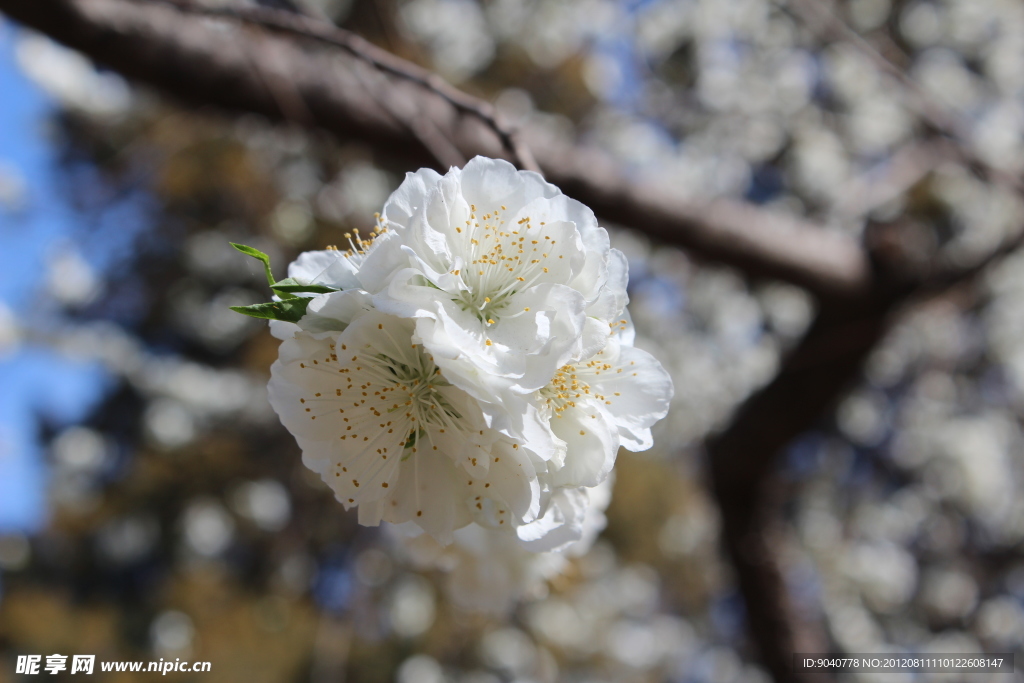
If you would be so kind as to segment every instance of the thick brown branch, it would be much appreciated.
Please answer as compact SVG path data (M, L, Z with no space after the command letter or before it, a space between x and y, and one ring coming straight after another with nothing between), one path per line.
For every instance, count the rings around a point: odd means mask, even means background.
M779 508L778 465L788 445L824 417L858 376L864 362L887 328L890 309L900 298L895 295L868 297L857 305L825 307L799 346L790 354L776 379L744 403L725 432L709 442L707 449L713 489L722 513L722 541L735 569L738 583L747 609L748 630L775 682L823 680L793 671L793 652L829 652L828 638L810 617L795 614L777 557Z
M1024 232L970 267L955 266L947 269L923 268L914 261L913 240L905 224L870 224L866 237L875 262L874 288L862 300L824 305L807 335L786 359L775 379L745 402L726 430L707 444L710 476L723 519L722 540L735 568L747 609L749 631L775 681L820 681L795 673L792 666L792 652L828 652L828 641L821 631L793 612L774 549L780 506L777 470L788 445L829 414L844 392L858 379L864 363L894 319L896 310L981 273L988 265L1024 245Z
M314 21L271 10L254 10L274 17L290 35L243 29L237 21L189 15L170 3L142 3L129 0L50 0L44 3L0 0L0 12L84 53L107 67L187 101L258 113L274 120L302 118L298 123L328 130L341 138L359 140L416 166L436 165L436 158L512 157L498 132L475 107L490 107L389 54ZM768 276L795 283L825 298L854 298L868 288L870 276L862 250L851 240L788 217L768 215L754 206L724 201L707 205L681 202L667 193L629 181L609 159L598 152L568 145L536 147L538 163L550 179L604 218L634 228L703 257L735 266L752 276ZM329 37L302 44L294 38L321 30ZM409 118L395 112L413 112L430 125L410 126ZM293 95L304 104L304 111L294 106ZM343 55L337 42L348 44Z
M813 224L737 201L721 199L699 204L679 199L662 190L626 180L608 156L596 150L544 145L538 156L549 179L567 193L587 203L603 218L637 229L657 240L678 246L702 257L723 262L738 268L749 276L777 278L802 286L825 298L849 298L864 295L871 281L868 262L863 252L846 236L827 231Z

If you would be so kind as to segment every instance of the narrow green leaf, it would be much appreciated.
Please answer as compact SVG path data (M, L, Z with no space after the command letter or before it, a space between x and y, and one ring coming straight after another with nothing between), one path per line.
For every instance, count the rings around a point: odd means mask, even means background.
M274 291L282 294L291 293L327 293L340 290L325 285L313 284L302 284L291 278L287 278L278 282L271 286Z
M264 264L268 284L272 287L275 283L270 264L269 256L263 252L259 250L249 246L236 243L229 243L234 248L240 252L258 260Z
M254 318L292 322L298 322L305 315L308 304L312 299L307 297L296 298L247 306L234 306L229 308L234 311Z

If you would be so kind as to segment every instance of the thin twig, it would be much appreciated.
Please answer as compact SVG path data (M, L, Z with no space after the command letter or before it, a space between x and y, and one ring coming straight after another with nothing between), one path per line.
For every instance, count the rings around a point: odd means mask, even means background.
M420 112L403 110L401 106L375 83L371 82L358 67L352 70L372 99L399 122L409 130L443 167L462 166L466 164L466 159L454 144L438 127L431 119Z
M540 172L532 153L500 119L494 107L453 87L436 74L393 55L358 36L326 22L280 10L258 7L210 7L199 5L189 0L133 0L149 4L158 3L172 6L184 13L217 17L261 26L268 29L324 43L343 49L354 57L369 64L380 71L417 84L445 100L458 111L476 117L492 130L520 168Z

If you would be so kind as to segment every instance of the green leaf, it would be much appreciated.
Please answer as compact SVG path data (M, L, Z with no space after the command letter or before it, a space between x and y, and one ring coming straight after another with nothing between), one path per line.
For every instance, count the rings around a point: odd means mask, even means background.
M229 308L234 311L254 318L292 322L297 322L305 315L308 304L312 299L308 297L298 297L280 301L244 306L234 306Z
M275 283L270 264L269 256L261 251L252 247L235 243L229 243L234 248L240 252L261 261L264 265L268 283L272 288Z
M287 278L270 286L274 291L282 294L295 293L328 293L340 290L336 288L317 284L302 284L291 278Z

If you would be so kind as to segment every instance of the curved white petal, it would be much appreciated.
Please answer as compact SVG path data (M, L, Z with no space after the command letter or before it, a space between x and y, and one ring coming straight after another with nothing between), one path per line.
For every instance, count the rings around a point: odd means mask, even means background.
M635 329L628 308L623 308L618 319L612 318L611 328L615 337L622 346L633 346L635 342Z
M610 333L610 326L606 321L596 318L588 316L585 320L583 332L581 337L579 358L589 358L600 352L607 344Z
M551 495L542 517L531 523L517 528L517 535L523 547L533 552L553 551L562 549L582 538L583 525L588 503L587 489L573 488L571 489L558 489Z
M492 447L493 458L484 485L483 495L488 496L498 506L492 511L491 526L500 526L518 524L535 520L540 510L540 488L536 472L530 459L518 445L502 440ZM482 501L474 501L474 507L481 512L483 507L476 507Z
M462 193L468 204L474 205L481 215L489 213L504 206L504 211L514 212L538 198L552 198L562 194L558 188L548 183L537 173L520 171L507 161L482 157L476 157L469 161L459 175L462 187Z
M269 320L269 327L271 335L275 338L283 341L291 338L301 329L297 324L285 321Z
M341 289L348 289L360 286L356 277L357 269L351 259L343 252L336 249L304 252L288 266L288 277L294 279L303 284L320 284Z
M442 176L432 169L423 168L415 172L409 172L399 187L388 199L382 212L382 217L389 228L396 226L407 226L411 218L425 205L428 192Z
M465 476L448 457L437 452L428 450L417 457L408 458L401 463L396 491L383 506L382 520L392 522L413 522L443 545L451 544L453 532L471 522L472 518L465 501L469 493L464 480Z
M627 285L628 281L628 261L623 253L616 249L610 249L608 255L606 277L595 300L587 306L586 315L607 322L615 321L620 319L628 302Z
M299 322L299 327L306 332L314 334L325 332L339 332L344 330L352 320L360 315L372 310L372 300L366 292L358 289L343 290L314 296L307 306L306 313Z
M580 399L574 407L568 408L551 420L553 433L566 444L566 455L562 467L550 472L547 480L553 486L579 486L592 487L602 482L612 470L619 446L619 440L616 427L602 406L593 401Z
M622 346L619 350L614 372L607 372L594 377L592 386L610 402L604 406L618 428L622 446L632 451L643 451L652 446L650 427L666 415L675 390L669 375L657 360L647 352L630 346Z

